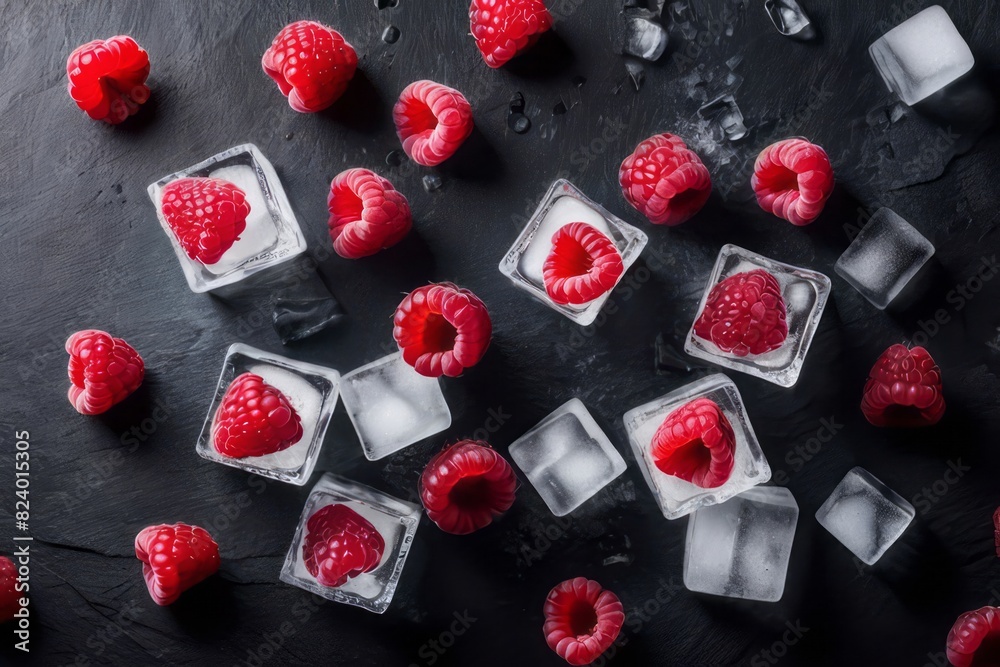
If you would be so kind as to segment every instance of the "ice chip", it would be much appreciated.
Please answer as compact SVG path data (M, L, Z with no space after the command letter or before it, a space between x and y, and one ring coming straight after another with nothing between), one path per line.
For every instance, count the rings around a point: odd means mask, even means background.
M776 28L782 35L804 41L811 40L816 36L816 32L809 18L796 0L765 0L764 7L769 17Z
M656 61L665 51L668 41L668 34L662 26L655 22L643 17L632 17L626 19L623 49L624 53L650 61Z
M736 141L745 137L748 131L744 123L744 117L732 95L724 95L706 104L699 109L699 115L706 120L713 122L721 129L726 139Z

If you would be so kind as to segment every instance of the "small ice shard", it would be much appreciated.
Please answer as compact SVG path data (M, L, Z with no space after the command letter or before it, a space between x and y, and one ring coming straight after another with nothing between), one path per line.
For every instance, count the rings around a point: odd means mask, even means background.
M698 113L704 119L716 123L722 130L729 141L736 141L745 137L748 131L744 123L744 117L732 95L724 95L708 103L700 108Z
M816 37L816 31L809 18L796 0L765 0L764 7L773 24L782 35L802 41L807 41Z
M640 62L629 59L625 64L631 83L637 92L640 90L645 80L645 73L643 65Z
M397 42L400 36L400 30L396 27L392 25L388 25L385 29L382 35L382 39L385 43L389 44L393 44Z
M666 340L661 332L657 337L655 343L655 369L658 374L667 374L675 372L690 372L694 369L689 361L672 345Z
M441 188L443 183L441 177L435 174L428 174L423 177L422 182L424 189L428 192L432 192Z
M648 19L640 17L627 18L626 23L623 48L624 53L652 61L657 60L665 51L668 41L668 35L662 26Z
M668 14L671 21L676 25L688 23L694 20L694 16L691 9L689 2L683 1L678 1L670 4L668 8Z
M553 115L561 115L566 113L567 108L564 102L560 99L554 106L552 111Z
M507 120L508 127L513 131L519 134L524 134L530 129L531 123L529 118L524 114L525 106L525 100L522 93L518 92L511 98L509 105L509 110Z

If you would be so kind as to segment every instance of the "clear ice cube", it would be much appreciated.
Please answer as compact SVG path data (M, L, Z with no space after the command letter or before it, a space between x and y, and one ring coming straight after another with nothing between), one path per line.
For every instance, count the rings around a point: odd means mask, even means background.
M819 523L862 561L872 566L902 534L915 517L914 507L863 468L855 467L845 477L816 513L816 518Z
M661 57L668 45L668 33L659 23L642 17L626 18L623 48L623 53L651 61L655 61Z
M170 240L190 288L195 292L203 292L234 283L252 274L295 257L306 250L306 243L288 199L273 167L255 145L245 144L227 150L187 169L169 175L150 185L147 192L156 209L159 222ZM239 238L214 265L206 265L188 257L161 212L162 190L169 182L187 177L212 177L229 181L244 191L251 209L246 221L246 228Z
M881 208L871 218L836 263L835 271L875 306L881 310L885 309L900 293L934 254L934 246L912 226L889 208Z
M451 413L440 387L439 379L421 375L403 361L400 353L394 353L345 374L341 380L341 398L359 438L366 458L373 461L383 458L423 439L447 429L451 423Z
M771 469L760 447L737 388L726 375L715 374L684 386L655 400L631 410L624 415L623 420L633 452L645 479L666 518L677 519L705 506L724 502L730 498L770 479ZM706 489L665 473L657 468L651 454L651 441L658 428L671 413L697 398L706 398L717 404L732 426L736 438L735 461L731 477L722 486Z
M830 278L820 273L776 261L728 243L721 250L699 305L684 347L685 353L719 366L752 375L784 387L793 386L796 382L829 297L831 286ZM694 331L694 323L703 311L710 292L718 283L735 274L751 271L757 269L765 269L774 276L779 283L786 306L787 338L779 348L764 354L741 357L723 351L710 341L697 336Z
M923 10L886 33L869 47L869 52L889 90L896 93L906 104L913 105L925 99L966 74L974 67L975 60L971 50L944 9L937 4Z
M764 6L767 13L775 27L782 35L804 41L812 39L816 36L816 32L808 16L796 0L765 0Z
M584 222L596 228L612 240L620 252L625 271L635 262L648 240L646 234L618 218L586 196L568 181L560 179L553 183L526 226L500 263L499 268L516 286L577 323L586 326L594 321L610 295L610 291L588 303L577 306L556 304L547 295L542 274L543 266L552 248L552 237L562 227L572 222Z
M328 473L323 475L311 491L299 520L298 526L280 574L280 580L334 601L359 607L381 614L388 608L396 589L420 519L421 509L418 505L403 501L358 483ZM302 550L306 535L308 518L324 507L335 504L345 505L370 522L384 539L385 547L380 563L373 571L353 577L338 588L321 585L305 566Z
M698 509L689 519L685 548L683 575L684 585L691 591L736 598L773 602L782 598L799 511L796 501L788 489L781 487L755 487L723 503Z
M336 370L294 360L238 343L229 347L211 405L198 440L196 450L203 458L277 480L303 486L308 480L315 466L327 429L338 399L340 376ZM234 379L245 372L256 374L283 394L300 417L303 433L298 442L283 451L259 457L234 458L218 453L212 442L212 428L223 397Z
M701 107L698 112L701 117L716 124L721 130L727 140L736 141L745 137L748 131L744 123L744 117L732 95L724 95Z
M564 516L573 511L625 471L626 463L579 399L574 398L561 406L508 447L510 456L525 475L555 516Z

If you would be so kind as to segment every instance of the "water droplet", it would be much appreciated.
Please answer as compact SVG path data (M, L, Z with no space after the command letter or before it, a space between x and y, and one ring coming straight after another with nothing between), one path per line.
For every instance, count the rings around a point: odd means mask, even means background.
M393 44L397 42L400 36L400 31L396 26L390 25L386 27L382 35L382 39L385 43L389 44Z

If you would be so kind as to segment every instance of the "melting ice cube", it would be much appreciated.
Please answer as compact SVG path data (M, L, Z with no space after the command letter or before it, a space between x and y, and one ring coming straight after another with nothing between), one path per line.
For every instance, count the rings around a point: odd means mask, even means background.
M812 39L816 36L816 32L809 18L796 0L765 0L764 7L773 24L781 34L796 39L805 41Z
M706 120L716 123L722 130L726 138L731 141L736 141L743 138L748 131L744 123L744 117L732 95L724 95L699 108L699 115Z
M657 60L665 51L668 41L668 35L665 29L657 23L642 17L633 17L626 20L623 51L627 54L651 61Z

